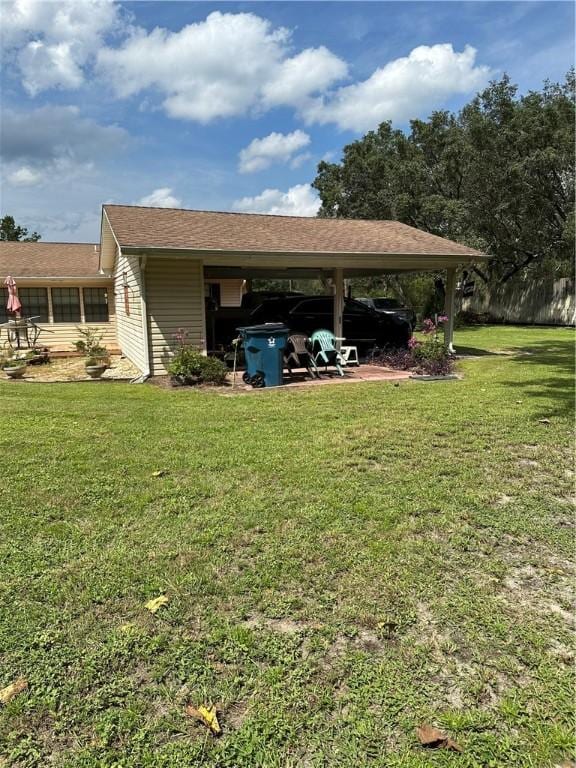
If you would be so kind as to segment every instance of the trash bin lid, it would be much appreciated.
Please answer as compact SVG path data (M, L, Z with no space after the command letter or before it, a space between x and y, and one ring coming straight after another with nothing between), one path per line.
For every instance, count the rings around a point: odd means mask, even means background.
M286 333L290 331L289 327L282 323L266 323L252 326L239 327L235 330L245 333L263 334Z

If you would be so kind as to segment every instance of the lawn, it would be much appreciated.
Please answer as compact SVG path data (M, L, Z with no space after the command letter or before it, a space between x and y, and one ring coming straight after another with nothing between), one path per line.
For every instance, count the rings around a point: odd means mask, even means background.
M379 766L409 768L433 766L541 768L572 763L573 691L572 583L574 499L572 454L573 332L565 329L487 327L457 330L456 345L471 356L460 363L463 381L356 384L229 395L112 383L45 384L3 383L0 387L1 436L0 519L0 688L23 676L30 685L0 711L0 765L69 768L179 768L185 766L292 768ZM425 722L441 727L462 747L462 753L421 748L414 729ZM218 740L185 713L186 704L216 704L223 732ZM163 593L170 601L153 616L144 603Z

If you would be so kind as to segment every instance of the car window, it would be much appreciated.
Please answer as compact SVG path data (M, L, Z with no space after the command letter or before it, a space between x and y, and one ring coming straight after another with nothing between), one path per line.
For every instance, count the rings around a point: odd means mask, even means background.
M364 304L359 301L349 299L345 299L345 313L348 315L352 314L365 316L370 314L370 310L369 306Z
M396 299L388 298L374 298L374 304L377 309L395 309L401 307L400 303Z
M292 311L293 314L329 314L333 313L333 299L329 297L305 300L297 304Z

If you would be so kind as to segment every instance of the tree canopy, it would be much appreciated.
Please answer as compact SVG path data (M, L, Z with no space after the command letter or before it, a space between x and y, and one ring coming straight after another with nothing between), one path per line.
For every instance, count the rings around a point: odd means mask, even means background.
M18 241L35 242L41 239L41 235L36 232L30 233L27 227L17 225L13 216L9 215L5 215L0 220L0 241Z
M562 84L545 83L541 91L534 91L520 97L507 76L490 84L457 114L446 111L434 112L428 120L412 120L407 134L385 122L359 140L344 147L341 163L320 162L313 186L319 191L322 204L319 215L329 217L395 219L430 232L468 244L492 256L488 264L476 269L485 281L505 281L516 275L570 274L573 268L574 214L574 163L575 79L573 70Z

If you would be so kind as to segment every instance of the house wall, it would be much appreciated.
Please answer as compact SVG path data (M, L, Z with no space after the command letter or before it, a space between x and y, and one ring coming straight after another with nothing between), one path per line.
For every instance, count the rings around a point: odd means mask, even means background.
M80 279L76 280L58 280L17 278L17 288L37 287L48 288L49 323L38 323L38 327L43 330L36 343L40 346L46 347L54 351L75 351L75 344L81 337L77 329L90 327L96 329L103 334L102 342L112 353L119 350L116 333L116 321L113 285L111 281L93 281L89 283ZM80 289L81 322L54 323L53 320L51 288L59 288L62 287L74 287ZM104 323L90 322L84 322L84 309L81 290L86 287L102 287L107 288L109 321ZM0 345L6 341L6 334L4 331L0 336ZM23 316L27 315L24 308Z
M147 370L148 364L145 341L145 325L142 318L142 305L143 283L139 259L134 256L127 256L120 254L116 261L114 283L114 289L116 309L116 323L118 344L123 354L143 372Z
M146 265L146 293L151 371L152 375L162 375L167 373L167 366L174 350L175 340L174 335L181 329L188 331L188 342L204 350L206 345L203 266L201 260L185 259L161 259L148 257Z

